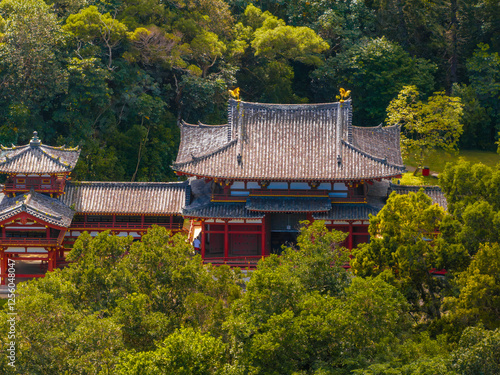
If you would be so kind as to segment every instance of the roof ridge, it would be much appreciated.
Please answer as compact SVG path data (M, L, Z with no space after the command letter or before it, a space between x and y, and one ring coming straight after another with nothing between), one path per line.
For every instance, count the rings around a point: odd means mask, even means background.
M340 102L316 103L294 103L290 104L272 103L249 102L243 101L237 101L233 99L229 99L229 104L235 104L239 102L245 106L253 107L272 108L272 107L286 109L284 108L293 109L307 108L309 109L315 107L320 107L331 108L335 107L340 106ZM350 99L345 101L346 102L350 102Z
M40 147L42 147L60 151L71 152L77 151L81 151L79 146L71 147L65 147L65 145L61 146L51 146L41 143Z
M368 127L360 126L354 126L353 124L352 128L361 129L367 129L365 130L374 129L383 129L381 130L390 129L400 128L402 126L399 124L392 125L386 126L382 126L382 124L378 124L380 125L372 126L366 126Z
M30 144L26 145L16 146L13 144L12 143L12 147L7 147L0 144L0 149L3 151L15 150L21 148L27 148L29 145Z
M29 145L24 145L26 146L14 146L11 148L6 148L4 149L2 145L2 150L7 151L12 150L10 151L14 151L20 148L24 148L23 147L25 148L13 156L7 154L3 156L5 159L3 162L0 158L0 164L4 164L13 160L15 160L21 155L25 153L30 149Z
M224 124L216 124L210 125L212 124L206 124L199 122L197 123L199 124L194 124L188 123L183 120L181 122L182 127L183 126L197 128L209 128L220 127L220 128L229 126L229 124L228 123Z
M406 169L404 165L400 165L389 163L386 158L380 158L372 155L362 150L348 142L344 139L341 139L341 143L352 149L357 152L364 156L369 158L377 162L388 165L401 170Z

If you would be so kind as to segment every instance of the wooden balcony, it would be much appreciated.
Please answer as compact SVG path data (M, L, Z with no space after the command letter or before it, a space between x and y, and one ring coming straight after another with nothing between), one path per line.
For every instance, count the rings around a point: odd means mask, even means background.
M59 246L61 242L59 238L43 238L9 237L0 237L0 245L3 246L39 247L50 247Z
M269 190L263 189L255 189L250 191L250 196L279 196L302 197L328 197L328 190L302 190L280 189L273 189Z
M4 183L4 192L8 193L11 192L27 192L32 189L38 192L51 193L61 193L64 189L64 183L55 183L51 185L49 184L31 184L33 183L20 184L9 182Z

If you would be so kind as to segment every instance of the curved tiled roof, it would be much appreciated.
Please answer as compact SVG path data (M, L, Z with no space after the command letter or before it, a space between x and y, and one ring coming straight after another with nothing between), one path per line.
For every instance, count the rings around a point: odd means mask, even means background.
M297 197L251 197L247 199L246 206L247 210L257 212L284 212L288 213L293 212L324 212L329 211L332 207L331 201L328 197L324 198L310 197L305 198Z
M315 220L325 220L348 221L369 220L369 214L377 215L380 210L380 208L375 207L368 204L340 204L336 205L333 205L331 210L325 213L316 213L312 215Z
M209 218L232 219L258 219L264 217L264 213L247 211L246 207L246 203L211 203L206 205L198 206L194 208L185 208L182 213L184 217L201 218Z
M74 211L59 200L54 198L51 198L42 194L31 191L31 192L9 198L4 195L0 202L0 221L3 221L15 216L21 212L25 212L32 216L37 218L46 223L49 223L61 227L67 228L71 223L74 213Z
M74 208L78 213L92 213L111 214L115 213L130 214L180 214L186 202L186 198L189 187L187 182L175 183L123 182L70 182L66 184L65 193L60 199L69 206Z
M386 127L379 126L375 127L352 127L352 143L354 146L372 156L382 159L386 159L388 163L396 165L403 166L403 163L400 150L400 126L398 125Z
M193 157L196 158L209 154L227 144L230 140L229 125L206 125L202 124L196 125L188 124L182 121L181 126L181 141L177 158L176 163L180 163L192 160Z
M394 191L398 194L407 194L411 192L417 193L420 189L423 189L425 194L429 196L432 200L434 204L437 204L446 210L447 210L447 200L443 192L439 186L432 186L410 185L405 185L391 184L389 189L389 193Z
M177 160L172 167L177 171L191 175L217 178L259 180L318 180L331 181L387 178L401 174L404 168L401 163L395 163L363 148L366 142L350 143L351 133L350 117L351 113L350 102L345 102L341 108L340 103L296 105L281 105L239 102L231 100L229 104L229 125L221 127L215 136L215 130L209 135L219 147L197 147L203 137L209 137L205 128L182 125L181 130L181 144ZM377 137L378 143L385 142L385 137ZM398 145L395 154L400 154Z
M28 145L20 146L14 146L10 148L1 146L0 155L0 173L44 174L71 172L74 168L78 160L81 151L77 148L52 147L42 144L38 138L35 134Z

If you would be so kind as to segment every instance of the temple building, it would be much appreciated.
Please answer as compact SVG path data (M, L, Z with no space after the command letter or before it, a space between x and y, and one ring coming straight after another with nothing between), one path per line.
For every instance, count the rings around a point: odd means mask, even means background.
M182 230L183 222L181 211L186 202L186 194L189 190L188 183L72 182L69 176L76 164L80 153L79 148L52 147L42 144L36 133L29 144L24 146L2 147L0 153L0 173L7 175L0 197L0 274L4 285L8 259L38 261L50 271L65 262L65 252L70 249L76 238L85 230L94 236L101 231L110 230L115 234L123 236L130 235L138 239L153 224L163 226L174 232ZM41 276L38 274L26 274L16 273L16 278Z
M177 159L173 166L177 174L191 177L192 202L183 208L182 213L185 218L190 219L201 234L201 253L204 260L214 263L244 264L272 253L280 253L283 244L295 242L301 221L324 220L328 228L349 232L345 245L350 249L369 240L368 229L369 214L376 214L383 206L390 180L401 176L404 168L400 150L400 130L398 126L365 128L352 126L352 102L321 104L285 105L250 103L230 99L227 125L181 124L181 140Z
M201 255L205 262L251 267L261 258L272 253L280 253L283 245L294 245L302 221L323 220L329 228L349 233L344 245L350 249L369 240L368 227L370 214L376 215L383 206L389 191L405 194L415 188L389 184L391 179L400 177L404 169L400 149L400 127L352 127L352 108L350 100L341 103L290 105L262 104L230 100L228 108L228 123L223 125L181 124L181 140L178 155L172 169L179 175L188 177L184 182L72 182L70 175L80 156L79 148L51 147L43 144L35 133L29 144L22 146L2 147L0 151L0 174L6 175L0 198L0 278L5 282L8 259L37 261L49 271L64 264L66 254L80 234L86 231L93 236L108 229L114 234L139 239L153 223L175 232L186 231L190 241L199 238ZM441 191L430 189L437 203L446 204ZM19 278L39 275L18 274Z

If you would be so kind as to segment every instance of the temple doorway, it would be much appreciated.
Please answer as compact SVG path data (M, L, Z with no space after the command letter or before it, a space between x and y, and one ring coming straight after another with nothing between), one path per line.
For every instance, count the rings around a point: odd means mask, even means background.
M266 216L270 222L270 235L271 253L281 255L283 245L288 246L295 246L297 242L297 238L301 226L299 222L307 219L307 215L304 213L273 213Z

